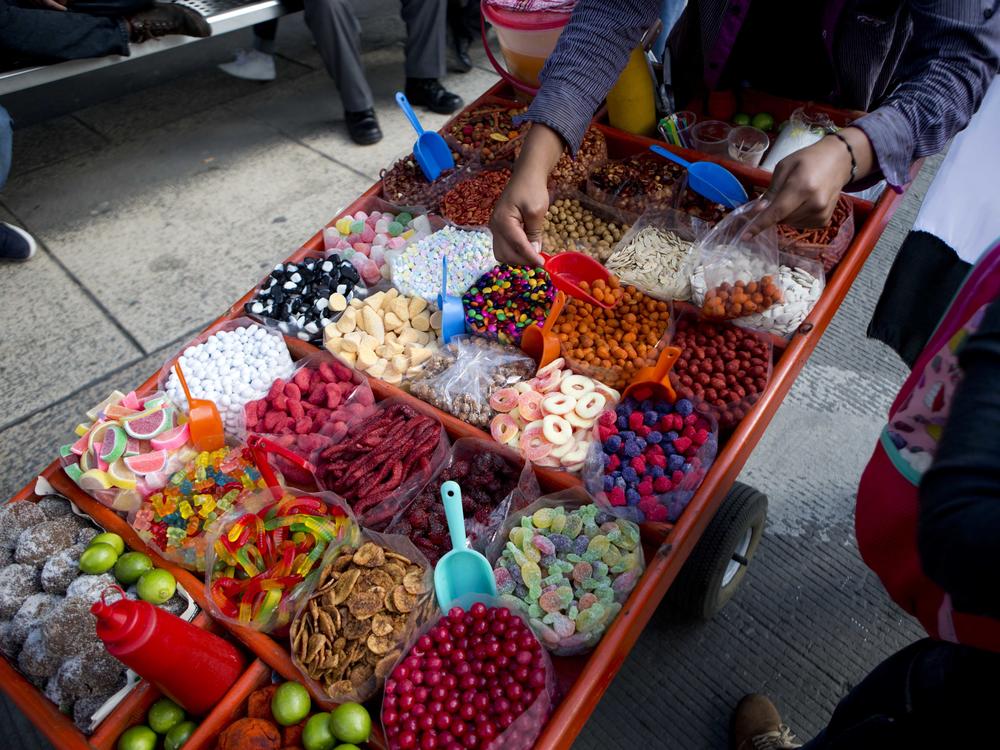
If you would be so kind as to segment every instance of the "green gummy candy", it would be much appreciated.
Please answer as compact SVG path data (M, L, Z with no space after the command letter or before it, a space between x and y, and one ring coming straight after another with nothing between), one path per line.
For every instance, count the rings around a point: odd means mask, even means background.
M534 531L534 526L533 521L531 516L522 516L520 520L520 527Z
M523 552L516 546L512 542L508 542L506 546L507 551L510 552L513 559L518 566L523 566L530 561L525 556Z
M559 586L555 591L560 600L562 609L568 607L573 600L574 596L572 588L569 586Z
M553 568L557 570L564 576L571 574L574 568L574 563L570 562L566 560L559 560L550 570Z
M540 598L542 593L540 585L528 585L528 599L536 601Z
M609 569L607 564L600 560L593 562L593 576L596 578L606 578L608 575Z
M569 608L568 615L571 620L577 620L579 613L578 606L574 605Z
M638 526L634 523L625 519L619 519L616 521L621 532L621 539L616 543L620 546L629 551L636 549L640 541L640 531Z
M520 610L524 609L526 605L523 600L511 594L503 594L498 598L503 602L513 608Z
M581 556L574 553L569 553L565 556L565 560L570 563L576 564L585 560Z
M537 603L533 603L528 606L527 610L529 617L536 619L543 617L545 613Z
M577 587L587 590L594 590L603 585L606 585L606 582L599 580L595 578L588 578L580 583Z
M599 602L594 604L589 608L581 613L576 620L576 627L579 632L590 632L600 627L604 622L604 618L606 613L604 605Z
M620 528L616 527L609 530L605 530L605 534L609 541L613 544L618 544L621 539L622 535Z
M574 538L579 535L583 527L583 522L581 518L574 513L567 516L564 528L561 533L571 538Z
M601 560L607 564L613 570L615 565L619 563L622 559L622 554L616 546L612 545L608 549L601 557Z
M612 573L619 574L624 573L634 568L634 562L631 558L625 557L615 564L611 566L610 570Z
M614 601L614 591L608 587L595 588L594 593L597 597L599 601L606 605Z
M564 576L559 573L554 573L544 578L541 582L543 586L556 585L561 584L564 580Z
M596 553L598 558L602 558L604 554L608 551L611 545L606 536L596 536L588 543L587 553Z
M562 533L566 526L567 520L565 513L560 513L553 518L549 528L552 533Z

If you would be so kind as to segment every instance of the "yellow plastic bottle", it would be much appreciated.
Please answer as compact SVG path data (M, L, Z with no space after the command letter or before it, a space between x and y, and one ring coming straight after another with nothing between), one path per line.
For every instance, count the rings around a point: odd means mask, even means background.
M631 54L628 62L615 85L608 94L607 101L609 120L612 126L634 134L650 136L654 135L657 123L654 95L654 81L646 58L642 48L638 46Z

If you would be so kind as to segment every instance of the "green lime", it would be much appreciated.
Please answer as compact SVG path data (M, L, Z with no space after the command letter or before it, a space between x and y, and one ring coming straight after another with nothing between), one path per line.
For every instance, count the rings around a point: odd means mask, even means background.
M174 577L169 571L161 569L154 569L142 574L137 583L137 593L141 599L155 605L164 604L174 595L176 588L176 581Z
M167 733L164 740L164 750L178 750L191 736L198 725L191 721L183 721L170 729Z
M330 729L329 721L330 713L317 713L309 718L303 730L302 741L305 750L332 750L337 741Z
M184 710L169 698L162 698L154 703L150 708L147 715L147 720L150 727L159 734L165 734L172 728L183 721L186 717Z
M141 725L130 728L120 736L117 745L117 750L155 750L158 740L156 733L147 726Z
M367 710L361 704L350 702L339 705L330 715L330 729L337 738L346 743L360 743L367 742L370 736L372 725L371 718Z
M271 704L272 712L276 721L283 726L290 726L304 720L311 710L311 699L307 690L301 684L294 682L285 682L278 687L274 694Z
M114 567L114 574L117 580L125 586L133 584L144 574L153 569L153 564L151 558L145 554L140 552L130 551L120 556Z
M101 574L109 570L115 565L119 555L111 545L101 543L89 546L81 555L79 562L79 569L84 573L96 575Z
M348 743L346 744L340 744L333 748L333 750L361 750L357 745Z
M755 114L750 122L750 125L763 131L769 131L773 129L775 125L775 120L773 116L768 113L762 113Z
M746 113L741 112L734 115L734 116L732 121L734 125L741 126L749 125L751 122L751 117Z
M105 532L99 534L92 539L88 546L92 546L96 544L106 544L115 549L117 555L123 555L125 548L125 544L123 538L115 533Z

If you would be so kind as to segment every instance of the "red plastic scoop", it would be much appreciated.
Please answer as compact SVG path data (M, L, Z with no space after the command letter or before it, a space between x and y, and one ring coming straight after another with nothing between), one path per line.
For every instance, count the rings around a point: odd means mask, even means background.
M204 399L194 399L191 395L179 362L176 362L174 368L186 397L189 405L189 429L192 443L198 451L214 451L222 448L225 444L223 424L220 414L214 402Z
M670 371L682 352L679 347L667 346L661 352L654 366L640 369L631 383L627 387L622 395L622 399L631 396L641 401L649 399L674 403L677 397L676 393L669 380Z
M607 309L614 307L615 301L599 301L580 285L585 282L588 288L596 281L610 282L611 273L596 260L582 252L568 251L554 255L543 252L544 266L556 288L573 297Z

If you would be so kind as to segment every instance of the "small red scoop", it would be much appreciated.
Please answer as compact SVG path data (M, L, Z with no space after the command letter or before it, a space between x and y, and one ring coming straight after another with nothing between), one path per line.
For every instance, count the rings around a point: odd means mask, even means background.
M581 287L581 282L586 282L588 286L599 280L609 283L611 275L607 269L592 257L580 252L570 251L557 254L540 253L545 261L544 266L556 288L577 299L608 309L614 307L614 301L599 301Z
M661 352L654 366L640 369L631 383L627 387L622 395L622 399L631 396L641 401L648 399L672 403L676 402L676 393L670 382L669 375L672 368L682 351L679 347L667 346Z

